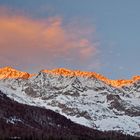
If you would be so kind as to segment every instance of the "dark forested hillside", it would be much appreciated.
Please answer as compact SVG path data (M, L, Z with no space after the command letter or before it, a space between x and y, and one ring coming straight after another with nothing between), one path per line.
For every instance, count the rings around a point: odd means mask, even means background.
M65 117L61 115L50 110L45 109L37 107L20 104L10 99L4 94L0 91L0 139L20 139L41 140L91 140L120 140L126 140L133 139L135 140L139 138L137 138L129 136L126 136L118 133L112 132L102 132L85 127L74 123Z

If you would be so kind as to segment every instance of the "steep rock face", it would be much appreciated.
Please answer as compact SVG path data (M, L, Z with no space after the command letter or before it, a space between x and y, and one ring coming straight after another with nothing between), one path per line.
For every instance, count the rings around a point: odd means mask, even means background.
M86 73L87 72L74 71L63 69L56 69L51 71L46 70L41 71L36 75L27 79L5 79L0 80L0 89L11 98L21 103L37 106L50 109L63 115L75 122L93 128L104 131L115 130L127 134L135 135L139 136L140 132L140 103L139 105L140 99L140 82L137 77L131 84L127 84L120 87L113 86L100 78L98 77L104 77L102 76L91 73L91 75Z

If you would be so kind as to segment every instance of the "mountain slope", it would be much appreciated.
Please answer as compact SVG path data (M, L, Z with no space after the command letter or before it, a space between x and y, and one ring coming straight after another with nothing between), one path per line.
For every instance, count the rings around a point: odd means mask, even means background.
M92 139L98 140L102 139L107 140L109 139L114 140L119 139L117 138L124 140L130 138L133 140L138 140L138 138L129 136L126 136L118 133L112 132L102 132L95 130L76 124L57 113L53 112L53 111L37 107L36 107L20 104L6 97L7 96L0 91L0 139L7 139L5 138L14 139L28 139L51 140L49 139L58 140L58 139L65 140L94 140Z
M92 128L104 131L108 131L112 130L127 134L133 135L140 136L140 92L140 86L139 75L130 82L123 80L121 82L123 86L118 85L116 86L111 85L112 80L110 80L98 74L90 72L73 71L65 69L56 69L51 71L47 70L44 70L33 76L27 79L23 78L18 78L14 79L12 78L0 79L0 89L9 97L21 103L31 105L37 106L45 108L50 109L60 114L65 116L75 122ZM121 81L117 80L116 83Z

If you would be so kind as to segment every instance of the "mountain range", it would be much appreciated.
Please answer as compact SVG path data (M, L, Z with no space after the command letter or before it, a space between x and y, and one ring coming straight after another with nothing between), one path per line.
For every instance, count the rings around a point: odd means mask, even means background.
M53 112L55 117L55 113L59 116L64 116L64 120L66 119L70 119L68 123L71 123L80 127L81 133L86 134L82 132L85 129L90 132L94 130L104 135L103 132L113 132L121 134L135 136L140 137L140 76L135 76L129 80L111 80L97 73L93 72L87 72L76 70L72 70L61 68L50 70L42 70L35 74L30 74L26 72L22 72L14 69L10 67L5 67L0 69L0 89L1 93L5 95L8 101L12 101L24 107L27 106L35 110L49 110ZM74 134L79 136L79 132L74 132ZM33 128L38 125L33 123ZM0 119L3 119L3 115L0 115ZM73 136L73 128L72 130L70 126L71 131ZM66 134L69 131L65 129ZM90 138L93 135L89 134ZM22 125L22 121L17 121L21 123ZM43 118L41 115L38 117ZM50 129L52 127L48 125ZM23 118L18 119L22 120ZM29 124L30 122L26 123Z

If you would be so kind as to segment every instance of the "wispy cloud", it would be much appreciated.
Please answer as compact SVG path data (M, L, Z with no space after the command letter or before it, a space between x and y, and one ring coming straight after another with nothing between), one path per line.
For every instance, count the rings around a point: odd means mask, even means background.
M96 34L95 32L95 28L90 26L83 26L79 21L76 27L73 23L74 22L64 23L62 17L50 17L46 19L34 19L15 12L14 16L10 14L10 11L5 8L0 8L0 65L10 65L14 66L18 65L21 67L26 67L30 66L37 67L43 67L49 68L61 66L67 66L72 67L76 65L80 67L85 66L92 60L93 65L95 60L93 60L96 55L98 51L98 44L95 39ZM93 37L91 40L91 36Z

